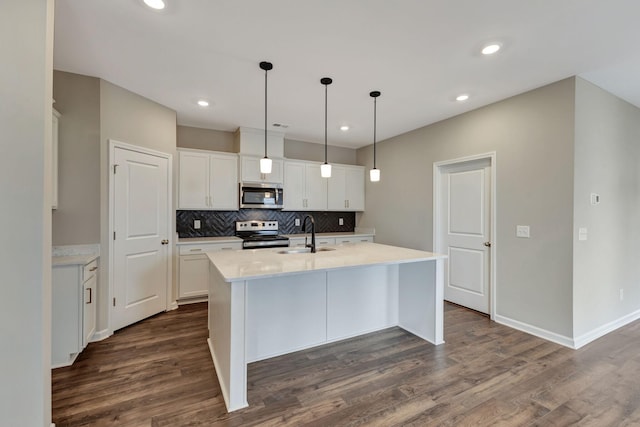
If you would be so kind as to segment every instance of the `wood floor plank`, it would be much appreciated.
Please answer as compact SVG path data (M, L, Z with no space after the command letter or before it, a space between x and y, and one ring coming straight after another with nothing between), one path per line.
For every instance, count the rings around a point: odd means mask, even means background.
M452 304L445 304L445 344L436 347L396 327L311 349L250 364L248 368L248 408L227 414L207 344L207 303L184 305L176 310L158 315L121 330L106 340L90 344L71 367L56 369L52 371L52 399L53 421L59 426L226 426L460 426L464 425L489 426L631 426L640 424L640 322L634 322L576 351L571 350L495 323L485 316Z

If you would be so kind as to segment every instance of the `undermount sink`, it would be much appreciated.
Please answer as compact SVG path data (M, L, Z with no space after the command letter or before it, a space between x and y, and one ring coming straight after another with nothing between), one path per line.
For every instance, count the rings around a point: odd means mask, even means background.
M310 248L297 248L293 249L289 249L278 251L278 254L292 254L309 253L311 252ZM323 248L318 248L317 247L316 252L321 252L334 251L335 249L336 248L325 247L321 247Z

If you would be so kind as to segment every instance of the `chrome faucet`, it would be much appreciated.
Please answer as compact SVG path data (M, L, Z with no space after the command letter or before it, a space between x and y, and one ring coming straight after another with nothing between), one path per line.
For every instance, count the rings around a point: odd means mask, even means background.
M309 215L306 215L303 221L302 225L302 229L305 233L305 247L307 247L311 249L311 253L316 253L315 232L315 222L313 216ZM306 227L307 219L309 219L311 223L311 243L307 244L307 237Z

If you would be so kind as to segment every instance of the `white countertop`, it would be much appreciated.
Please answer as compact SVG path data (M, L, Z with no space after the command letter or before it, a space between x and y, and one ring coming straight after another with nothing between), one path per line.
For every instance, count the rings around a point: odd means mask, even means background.
M234 236L219 236L215 237L204 237L182 238L178 238L177 245L194 244L219 243L242 242L242 239ZM374 236L376 233L352 232L331 232L329 233L316 233L316 238L329 237L341 237L364 236ZM304 238L306 234L303 233L299 234L289 234L284 236L291 238Z
M321 271L362 266L397 264L440 259L445 259L445 255L411 249L372 243L356 243L330 246L336 250L326 252L282 254L277 252L289 249L285 248L206 252L209 258L227 282L267 278L316 271Z
M99 257L95 254L81 254L79 255L53 256L52 259L52 266L54 267L58 266L77 265L85 265L93 261Z
M220 236L216 237L205 237L183 238L178 238L177 245L194 244L217 243L242 242L242 239L234 236Z
M352 232L329 232L327 233L316 233L316 238L329 237L342 237L363 236L374 236L374 233ZM310 237L312 235L309 233L301 233L297 234L289 234L285 237L294 238L304 238L305 235Z

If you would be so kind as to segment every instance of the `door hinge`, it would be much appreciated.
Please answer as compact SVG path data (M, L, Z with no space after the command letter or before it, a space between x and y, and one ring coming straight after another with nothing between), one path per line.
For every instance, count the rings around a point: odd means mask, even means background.
M116 299L114 296L113 301L113 307L117 306L116 305Z
M114 164L113 167L113 173L116 174L116 170L119 165L118 164Z

